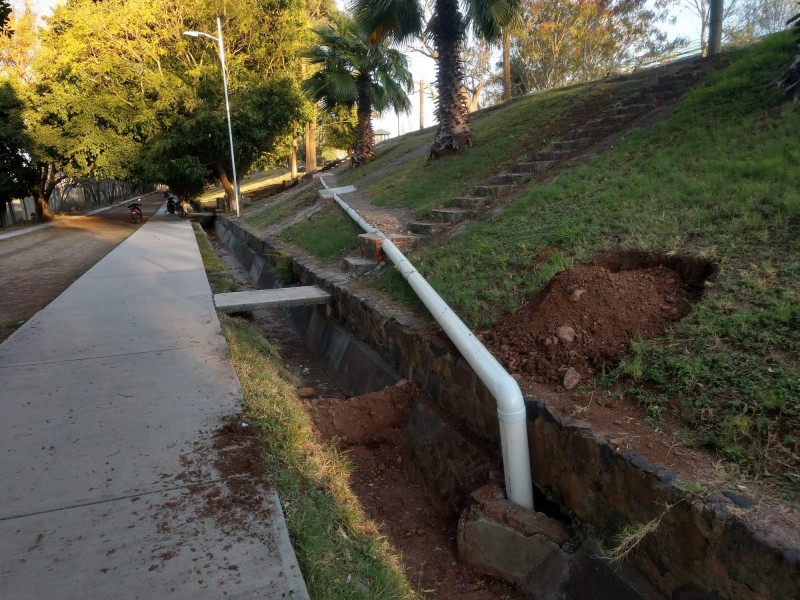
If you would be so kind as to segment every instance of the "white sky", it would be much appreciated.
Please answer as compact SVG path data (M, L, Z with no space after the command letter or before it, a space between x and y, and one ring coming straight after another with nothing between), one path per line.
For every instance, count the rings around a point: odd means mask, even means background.
M410 70L414 78L415 84L415 91L409 95L412 103L411 114L399 116L392 112L383 115L373 123L375 129L384 129L390 131L393 137L414 130L419 129L419 80L422 79L428 83L435 84L435 71L433 61L417 52L408 52ZM699 18L693 15L685 8L678 6L670 9L671 14L677 17L676 25L665 27L671 39L679 36L694 40L699 40L700 32ZM425 127L434 125L434 102L427 93L424 101L425 115ZM66 0L36 0L36 4L39 8L42 14L48 14L53 6L64 2ZM343 8L350 0L335 0L338 7Z

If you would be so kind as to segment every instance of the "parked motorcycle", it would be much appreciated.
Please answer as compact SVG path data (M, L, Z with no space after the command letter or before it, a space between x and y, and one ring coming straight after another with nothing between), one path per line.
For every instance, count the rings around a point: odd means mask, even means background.
M143 215L141 208L141 202L136 201L126 205L129 209L132 222L137 223L141 222Z

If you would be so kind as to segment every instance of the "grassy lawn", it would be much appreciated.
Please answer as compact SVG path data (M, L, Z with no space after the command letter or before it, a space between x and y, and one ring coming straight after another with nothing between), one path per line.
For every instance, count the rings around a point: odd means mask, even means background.
M345 456L322 446L316 441L310 422L297 397L291 376L283 370L278 352L248 322L221 316L221 322L231 353L231 358L242 386L245 410L249 421L256 429L269 482L277 489L286 514L288 529L311 597L332 600L400 599L413 598L414 594L402 571L399 560L376 526L364 513L348 482L350 469Z
M447 205L453 196L471 195L474 186L485 183L491 175L499 173L508 165L518 162L531 152L525 150L526 142L538 150L547 142L572 128L572 113L597 102L598 98L612 91L624 93L624 85L602 83L568 87L532 95L515 102L504 109L475 114L471 121L474 137L474 147L454 160L436 160L429 162L427 152L406 161L398 168L362 186L358 183L366 176L412 150L422 147L429 148L435 134L430 132L407 139L381 152L371 164L350 171L340 178L343 184L354 184L379 206L413 208L419 211Z
M448 246L420 252L413 261L458 313L473 327L488 327L536 291L558 271L606 251L633 248L706 257L714 261L718 270L693 312L660 339L636 343L620 367L595 384L637 397L656 422L671 398L677 400L689 442L714 448L750 476L765 476L788 485L786 493L795 497L800 488L800 175L797 135L800 113L768 85L792 62L795 49L791 34L775 35L757 46L730 54L731 65L711 77L705 87L692 93L669 118L629 138L587 166L567 174L551 185L534 187L525 198L494 219L477 225ZM400 195L398 179L377 196L387 203L390 195L416 207L439 203L453 191L439 184L438 164L424 172L421 162L411 170L431 174L416 181L402 174L410 195L428 195L426 200ZM473 157L482 144L462 156L442 162L455 179L481 163ZM398 275L388 272L378 284L398 298L411 294ZM551 96L544 105L555 114L560 95ZM537 256L546 251L550 258L535 268ZM507 127L524 122L508 115ZM515 111L530 110L521 104Z
M239 184L241 194L247 193L265 186L278 184L289 178L289 174L285 169L279 168L251 177L245 177ZM209 205L215 205L217 198L224 196L225 193L222 186L216 186L201 195L195 200L204 206Z
M316 193L312 190L312 194L299 194L271 206L252 216L246 218L245 222L252 227L262 230L272 225L280 222L302 209L312 205L316 200Z
M356 237L363 232L353 220L336 205L327 207L309 219L285 230L280 237L297 245L307 251L323 263L330 263L340 258L356 248Z

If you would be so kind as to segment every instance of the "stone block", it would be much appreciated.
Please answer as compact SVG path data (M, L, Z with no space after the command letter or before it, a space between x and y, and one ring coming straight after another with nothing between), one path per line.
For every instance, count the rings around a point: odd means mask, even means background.
M458 524L457 543L459 558L479 571L494 576L499 577L519 587L523 584L531 571L535 570L543 563L560 553L559 548L553 541L542 535L527 536L503 523L492 520L481 514L471 516L467 510Z
M373 260L377 263L383 261L383 255L381 247L382 243L382 239L378 236L374 234L365 233L358 236L357 242L357 246L360 256Z

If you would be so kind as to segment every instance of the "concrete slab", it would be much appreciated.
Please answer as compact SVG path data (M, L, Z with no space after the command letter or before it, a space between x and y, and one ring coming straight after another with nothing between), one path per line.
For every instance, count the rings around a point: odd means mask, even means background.
M286 555L288 541L279 504L274 494L265 495L263 512L257 518L263 526L257 536L230 535L236 530L200 512L183 507L196 501L196 493L184 488L0 521L0 589L4 598L19 600L36 600L55 598L67 600L150 599L169 597L199 599L275 597L308 598L297 564L274 558ZM209 484L206 494L219 494L219 484Z
M324 304L330 300L330 294L326 291L315 286L302 286L300 287L286 288L267 290L256 290L218 294L214 294L214 301L218 311L227 313L232 312L281 307L291 307Z
M209 432L216 428L222 415L234 413L241 393L226 361L216 349L203 347L68 361L49 363L43 376L43 365L28 365L12 369L0 369L0 384L4 397L0 439L5 485L0 486L0 519L72 505L109 500L130 495L175 487L179 476L185 481L182 459L196 443L206 440ZM193 473L188 483L203 478ZM211 378L217 382L212 388L206 384Z
M211 499L225 498L228 483L213 466L212 435L224 418L240 410L241 392L227 352L191 225L168 217L152 219L0 345L0 451L4 459L0 467L0 598L194 598L308 597L286 531L276 495L265 490L262 509L238 514L209 511Z
M334 195L338 195L355 192L357 189L355 186L350 185L346 186L332 188L328 188L320 190L319 191L320 198L325 199L333 199Z

